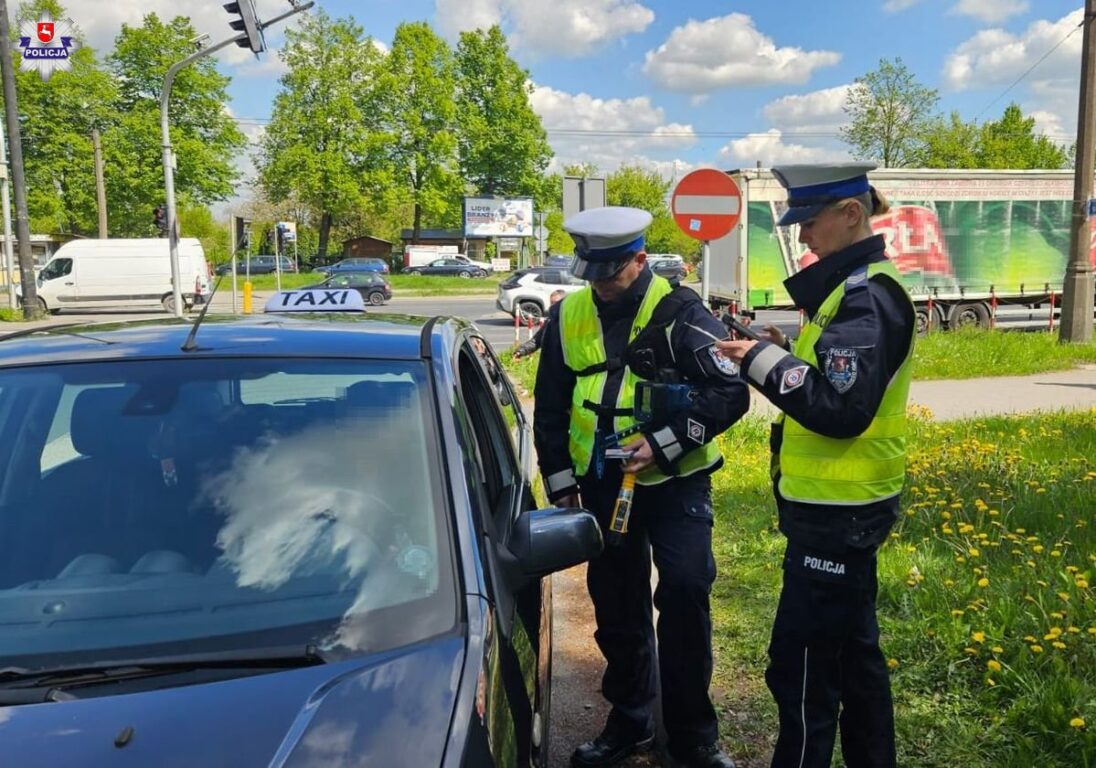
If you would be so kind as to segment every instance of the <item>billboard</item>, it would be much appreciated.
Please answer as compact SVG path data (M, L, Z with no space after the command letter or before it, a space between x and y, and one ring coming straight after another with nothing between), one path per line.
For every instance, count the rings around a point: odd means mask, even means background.
M495 237L499 236L512 237L528 237L532 235L533 215L533 202L531 198L466 197L464 201L464 232L466 237Z

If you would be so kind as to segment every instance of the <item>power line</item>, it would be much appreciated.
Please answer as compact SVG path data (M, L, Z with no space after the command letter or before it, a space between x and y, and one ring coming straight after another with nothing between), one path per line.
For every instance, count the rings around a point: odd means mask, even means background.
M983 108L974 118L975 121L1013 88L1025 78L1078 30L1084 25L1086 19L1082 18L1082 21L1069 32L1011 84L1003 91Z

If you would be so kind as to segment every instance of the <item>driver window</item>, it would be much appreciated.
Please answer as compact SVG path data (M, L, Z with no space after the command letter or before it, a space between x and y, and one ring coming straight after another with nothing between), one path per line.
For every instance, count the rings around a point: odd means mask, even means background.
M42 270L41 274L42 280L50 280L69 275L72 270L72 259L68 258L60 258L52 261Z

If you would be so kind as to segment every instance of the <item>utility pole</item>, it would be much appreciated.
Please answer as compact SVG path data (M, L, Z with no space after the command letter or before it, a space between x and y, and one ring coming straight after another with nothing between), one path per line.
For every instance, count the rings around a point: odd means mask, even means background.
M1085 7L1081 71L1081 83L1078 114L1078 125L1070 256L1065 275L1061 315L1060 342L1086 342L1092 340L1094 303L1093 271L1090 259L1091 245L1090 221L1088 207L1093 195L1093 177L1096 170L1096 137L1092 123L1096 116L1096 39L1092 36L1093 26L1096 21L1096 0L1086 0Z
M103 162L99 130L94 128L91 135L93 144L97 198L99 238L104 239L108 237L108 227Z
M13 234L12 230L10 196L9 197L10 184L6 152L7 137L0 130L0 208L2 208L4 243L3 247L9 307L14 310L17 305L17 297L15 288L14 273Z
M15 79L10 48L11 39L7 5L6 0L0 0L0 67L3 84L6 123L9 143L16 212L16 233L19 245L19 259L24 315L25 319L33 319L39 314L33 262L30 246L30 235L27 208L26 191Z

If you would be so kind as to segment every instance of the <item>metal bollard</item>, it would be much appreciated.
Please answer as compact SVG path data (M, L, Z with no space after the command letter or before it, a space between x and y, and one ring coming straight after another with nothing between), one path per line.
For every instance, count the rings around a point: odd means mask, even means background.
M253 287L251 281L245 281L243 284L243 293L242 306L244 315L252 313L252 291Z

